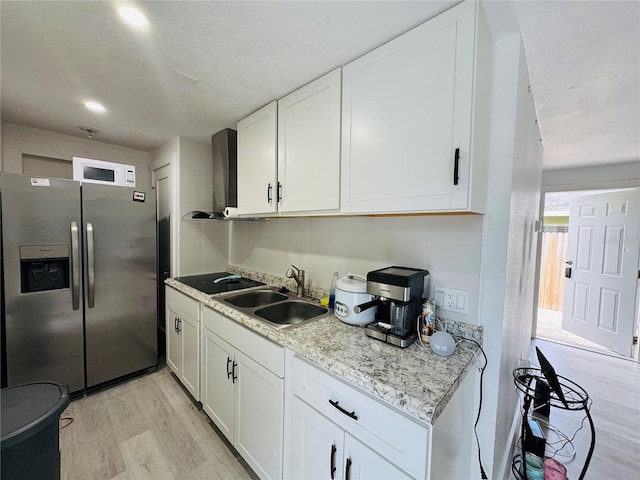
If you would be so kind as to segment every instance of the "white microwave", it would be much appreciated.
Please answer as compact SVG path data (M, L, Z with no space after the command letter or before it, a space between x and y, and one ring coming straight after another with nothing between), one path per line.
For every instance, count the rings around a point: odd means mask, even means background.
M135 176L135 166L79 157L73 157L73 180L88 183L93 183L131 187L136 187Z

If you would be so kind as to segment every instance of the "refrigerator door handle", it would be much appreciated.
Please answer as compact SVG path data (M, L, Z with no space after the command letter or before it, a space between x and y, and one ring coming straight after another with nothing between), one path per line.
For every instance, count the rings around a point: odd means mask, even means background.
M72 306L73 310L79 310L80 284L80 269L79 246L79 231L77 222L71 222L70 226L71 234L71 252L72 270L71 274L72 288Z
M88 289L88 308L94 308L95 300L95 266L93 225L87 221L86 228L87 250L87 267Z

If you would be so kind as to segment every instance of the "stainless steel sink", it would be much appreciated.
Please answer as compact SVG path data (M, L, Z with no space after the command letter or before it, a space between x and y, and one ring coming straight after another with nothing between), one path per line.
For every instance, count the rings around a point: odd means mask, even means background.
M312 304L304 301L297 301L293 300L291 301L283 302L256 309L254 314L270 322L278 324L295 325L302 323L307 320L326 314L328 309L319 305Z
M329 309L311 301L297 296L293 292L283 293L276 287L271 287L227 295L220 299L233 306L238 310L277 329L290 328L299 325L327 316L331 313Z
M233 295L224 299L226 302L238 307L248 308L249 307L258 307L267 305L288 299L288 296L271 290L259 290Z

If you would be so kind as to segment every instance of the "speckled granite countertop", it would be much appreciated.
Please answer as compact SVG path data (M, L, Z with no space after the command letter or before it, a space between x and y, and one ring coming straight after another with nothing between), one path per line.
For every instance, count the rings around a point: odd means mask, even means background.
M428 350L421 350L415 343L404 350L367 337L361 327L347 325L333 315L294 328L278 330L237 310L217 299L202 293L174 279L168 279L165 283L274 342L290 349L295 353L376 397L389 403L412 417L428 423L434 423L470 369L474 366L473 353L457 347L455 353L448 357L441 357Z

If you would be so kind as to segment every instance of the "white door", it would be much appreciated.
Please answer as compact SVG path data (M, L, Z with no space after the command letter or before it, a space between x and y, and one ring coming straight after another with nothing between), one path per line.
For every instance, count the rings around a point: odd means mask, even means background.
M203 409L230 442L233 442L233 430L235 394L235 386L232 379L234 367L234 348L207 328L203 328L202 357L203 368L202 377L202 399Z
M368 479L371 480L375 479L386 480L407 479L412 478L383 457L349 434L345 433L344 462L344 480Z
M295 395L292 404L292 419L291 423L292 433L291 437L292 441L290 461L291 465L291 478L306 479L328 479L339 480L343 478L344 470L343 454L344 446L344 431L339 427Z
M638 281L640 250L640 189L630 190L576 198L571 202L567 267L571 268L571 277L565 279L565 295L562 328L626 356L632 356L633 333L636 320L636 300Z
M278 101L278 179L281 185L281 200L279 212L288 212L337 209L339 205L340 173L341 68L333 71L295 91Z
M178 332L178 320L180 316L178 309L167 302L166 307L166 362L176 376L180 377L182 366L182 339Z
M178 325L179 333L182 337L182 370L181 381L196 401L200 401L200 390L199 386L200 374L199 351L199 322L182 311Z
M238 122L237 127L238 209L241 214L263 214L276 212L280 188L277 183L277 102L274 101Z
M236 349L235 356L237 366L235 370L236 406L234 445L239 452L260 478L282 478L282 467L284 380L280 378Z
M465 2L359 58L343 67L341 209L343 213L398 212L462 209L467 208L470 162L470 140L473 70L474 21L475 7L472 2Z

